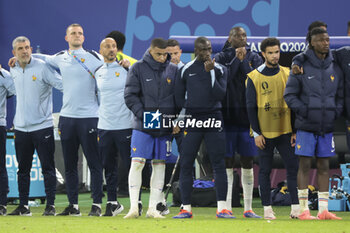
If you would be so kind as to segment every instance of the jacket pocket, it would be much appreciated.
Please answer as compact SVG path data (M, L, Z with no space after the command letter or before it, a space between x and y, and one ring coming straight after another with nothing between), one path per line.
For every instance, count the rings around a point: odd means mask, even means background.
M322 109L321 105L321 101L320 97L316 96L310 96L309 99L308 107L307 112L307 119L309 122L316 123L320 123L323 116L321 115L323 114L321 109Z

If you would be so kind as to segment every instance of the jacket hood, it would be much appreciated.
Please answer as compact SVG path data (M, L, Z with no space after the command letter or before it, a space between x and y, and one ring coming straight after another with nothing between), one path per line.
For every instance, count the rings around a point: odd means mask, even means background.
M324 60L320 60L316 55L314 51L312 49L308 48L305 53L305 54L307 58L313 66L318 67L316 68L321 68L328 67L333 61L333 56L329 49L327 56L326 54L326 56Z
M149 49L148 48L143 56L142 60L148 64L153 70L158 70L165 69L168 64L169 64L171 59L170 56L171 55L168 55L166 61L163 63L162 63L155 61L149 51Z

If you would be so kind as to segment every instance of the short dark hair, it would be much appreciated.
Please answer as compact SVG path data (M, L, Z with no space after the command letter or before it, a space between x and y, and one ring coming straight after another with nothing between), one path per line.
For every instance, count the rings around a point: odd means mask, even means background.
M309 32L313 29L319 27L325 27L327 28L328 26L325 22L321 21L315 21L311 23L308 27L308 32Z
M262 52L265 52L267 47L277 46L280 47L280 42L277 38L271 37L264 39L261 43L260 48Z
M168 47L172 47L179 46L180 48L180 45L178 41L174 39L168 39L167 41L167 45Z
M195 48L196 48L198 44L204 44L208 41L210 41L205 37L201 36L197 38L196 39L194 42L194 44Z
M229 34L229 35L234 34L232 33L239 31L237 30L241 30L241 29L245 31L246 30L242 27L238 26L231 28Z
M114 30L116 31L112 31L108 34L107 34L105 38L109 38L108 37L112 38L116 41L117 45L117 49L119 50L123 50L126 40L126 38L124 34L122 32L118 31Z
M67 33L69 28L74 27L78 27L83 28L80 24L76 23L72 23L74 24L70 24L66 29L66 35Z
M309 41L308 39L309 46L312 50L313 48L311 44L312 35L313 36L315 35L327 33L327 31L322 28L318 27L317 27L313 29L309 32L309 39L308 37Z
M306 37L306 41L311 41L311 37L310 33L314 28L325 27L327 28L328 27L327 24L321 21L315 21L311 23L308 27L308 32Z
M151 42L151 43L150 47L153 48L158 47L156 48L162 49L166 49L168 45L167 40L165 40L162 38L154 38Z

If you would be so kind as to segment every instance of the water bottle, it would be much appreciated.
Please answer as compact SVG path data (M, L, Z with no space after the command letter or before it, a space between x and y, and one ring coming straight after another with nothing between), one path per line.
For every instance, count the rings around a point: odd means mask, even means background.
M41 53L40 45L37 45L36 49L36 53Z
M37 201L28 201L28 206L31 207L39 207L39 202Z

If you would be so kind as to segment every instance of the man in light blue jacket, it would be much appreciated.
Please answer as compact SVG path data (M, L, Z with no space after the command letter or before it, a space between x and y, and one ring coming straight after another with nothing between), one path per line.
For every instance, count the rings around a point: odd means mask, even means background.
M105 38L100 45L100 53L104 58L104 64L95 71L96 80L99 102L100 102L98 116L99 114L98 125L98 144L100 156L102 157L103 165L107 187L107 202L105 216L115 216L121 212L124 208L117 200L117 196L118 152L122 159L123 164L128 170L130 166L130 148L132 129L132 113L125 104L124 97L124 90L127 74L127 70L116 61L117 45L113 38Z
M16 65L10 69L10 73L13 78L16 90L16 112L14 120L16 157L18 161L18 186L20 205L9 215L19 215L32 216L28 206L28 201L30 181L30 175L34 151L36 150L41 163L44 180L47 204L43 215L47 216L51 215L55 215L55 208L54 204L56 188L56 178L54 158L54 143L53 128L52 105L52 86L61 91L63 90L61 77L47 66L45 62L31 57L32 49L28 38L21 36L13 40L13 54L17 60Z
M7 214L7 195L9 187L8 186L8 179L6 167L6 98L11 96L15 94L15 89L13 81L9 72L4 69L0 68L0 216L3 215L3 216Z

